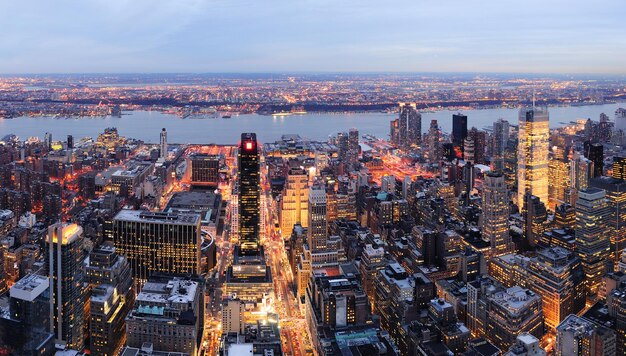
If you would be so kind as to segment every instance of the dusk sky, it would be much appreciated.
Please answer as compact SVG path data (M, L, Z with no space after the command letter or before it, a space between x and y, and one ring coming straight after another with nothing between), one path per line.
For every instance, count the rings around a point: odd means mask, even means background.
M0 1L0 73L161 72L478 72L579 73L626 73L626 2L622 0L532 0L518 1L496 0L412 0L402 1L338 0L258 0L251 1L169 0L10 1Z

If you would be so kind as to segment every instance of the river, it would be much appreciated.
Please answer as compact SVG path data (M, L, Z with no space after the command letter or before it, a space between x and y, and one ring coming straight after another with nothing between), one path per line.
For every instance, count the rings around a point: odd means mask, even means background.
M60 118L50 117L19 117L12 119L0 119L0 138L8 134L14 134L23 139L33 136L43 137L46 131L52 133L53 140L64 140L69 133L77 140L84 137L95 137L107 127L117 127L120 135L135 138L154 143L158 142L161 128L166 128L168 132L168 141L172 143L203 143L232 144L237 142L241 132L256 132L260 142L270 142L278 139L284 134L297 134L312 140L326 140L329 135L355 127L363 134L370 134L386 139L389 134L390 121L398 114L372 113L317 113L276 117L251 114L234 116L229 119L182 119L174 115L153 111L134 111L125 113L121 118L111 117ZM564 107L550 107L550 127L557 127L580 118L598 120L601 113L605 113L612 119L617 108L626 106L624 103L612 104ZM492 123L499 118L504 118L512 124L517 124L518 109L470 109L461 112L467 115L469 128L474 126L480 129L491 127ZM431 120L436 118L443 131L450 132L452 124L452 114L458 111L443 110L435 112L426 112L422 114L422 132L427 132Z

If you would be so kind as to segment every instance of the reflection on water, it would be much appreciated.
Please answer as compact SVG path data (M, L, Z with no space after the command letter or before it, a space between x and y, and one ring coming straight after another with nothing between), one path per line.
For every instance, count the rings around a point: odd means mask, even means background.
M363 134L371 134L386 139L389 134L389 121L397 116L393 114L373 113L310 114L277 117L256 115L240 115L227 119L182 119L173 115L147 111L136 111L120 118L114 117L82 118L24 117L0 120L0 137L12 133L23 139L33 136L43 137L45 132L51 132L54 140L63 140L69 133L78 139L89 136L94 138L107 127L117 127L121 135L135 138L154 143L158 142L161 128L167 128L169 141L173 143L205 143L232 144L236 142L242 132L256 132L260 142L274 141L284 134L297 134L313 140L326 140L330 134L356 127ZM559 127L561 122L568 122L582 118L591 118L598 121L600 113L604 113L613 119L615 110L626 104L615 104L550 108L550 119L551 127ZM468 125L482 129L491 126L493 122L499 118L507 119L513 125L517 124L518 109L486 109L484 110L466 110L462 112L468 116ZM432 119L437 119L443 131L450 133L453 110L422 113L422 133L426 132Z

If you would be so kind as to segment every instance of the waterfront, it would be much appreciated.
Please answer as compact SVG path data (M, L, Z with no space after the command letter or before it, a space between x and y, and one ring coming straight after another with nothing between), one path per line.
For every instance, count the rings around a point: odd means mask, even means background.
M263 116L254 114L233 116L229 119L182 119L174 115L153 111L135 111L121 117L94 117L72 118L40 117L19 117L12 119L0 119L0 138L8 134L14 134L23 139L33 136L43 137L45 132L51 132L54 140L62 140L70 133L77 139L85 137L95 137L107 127L117 127L121 135L139 139L149 142L158 142L160 128L167 128L169 141L173 143L202 143L231 144L235 143L241 132L256 132L261 142L273 141L280 138L283 134L298 134L312 140L326 140L332 134L357 126L362 134L370 134L387 139L389 132L389 123L397 114L373 113L336 113L281 116ZM626 106L624 103L563 107L550 107L550 126L557 127L576 119L589 118L597 121L601 112L613 119L616 108ZM518 109L487 109L465 110L461 111L468 116L468 126L483 129L491 126L493 122L499 118L504 118L514 125L517 124ZM435 111L422 113L422 132L426 132L432 119L437 119L443 132L451 132L452 115L456 110Z

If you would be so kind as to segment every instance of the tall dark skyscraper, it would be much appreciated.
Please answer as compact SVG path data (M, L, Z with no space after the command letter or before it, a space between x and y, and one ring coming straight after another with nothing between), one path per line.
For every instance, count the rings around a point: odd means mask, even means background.
M593 143L589 141L584 141L584 156L588 159L593 162L592 178L598 177L603 175L603 170L604 166L603 161L604 157L603 152L603 145L600 143Z
M464 141L468 134L468 126L467 115L457 114L453 114L453 122L452 139L453 145L459 147L463 148Z
M260 219L260 158L257 140L255 133L242 133L241 138L238 155L238 163L239 207L239 232L240 250L242 255L253 255L258 253L259 249Z

